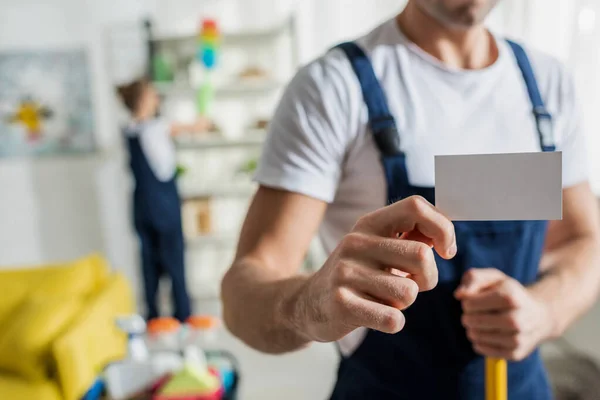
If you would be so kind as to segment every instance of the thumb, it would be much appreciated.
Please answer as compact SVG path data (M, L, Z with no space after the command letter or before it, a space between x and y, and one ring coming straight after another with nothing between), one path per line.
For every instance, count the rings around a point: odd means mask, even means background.
M455 297L460 300L464 298L478 293L500 283L506 279L506 275L498 269L490 268L484 269L470 269L464 274L460 285L455 292Z

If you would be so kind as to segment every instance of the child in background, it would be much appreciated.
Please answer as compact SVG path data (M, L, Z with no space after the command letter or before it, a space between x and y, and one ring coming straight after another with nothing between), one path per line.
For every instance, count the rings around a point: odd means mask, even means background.
M157 92L148 80L142 79L118 88L118 93L124 104L131 114L131 122L123 129L130 156L130 165L135 181L133 200L134 223L140 240L143 277L148 320L158 317L157 293L161 276L165 274L171 278L175 317L184 322L191 314L189 297L186 286L184 259L184 242L182 226L180 199L176 184L176 153L172 137L181 133L206 132L210 127L210 122L200 120L194 124L171 124L157 116L160 100Z

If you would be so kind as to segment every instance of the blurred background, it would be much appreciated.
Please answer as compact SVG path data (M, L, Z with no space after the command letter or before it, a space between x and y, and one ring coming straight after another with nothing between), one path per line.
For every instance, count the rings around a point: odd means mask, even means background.
M130 202L132 184L120 128L126 116L116 97L114 87L150 69L162 100L161 113L173 121L191 122L195 117L198 86L210 78L215 93L211 106L215 134L207 139L185 134L177 140L178 161L183 172L180 182L189 287L196 312L219 316L219 281L232 260L239 229L254 188L251 179L269 120L286 83L298 68L342 40L355 38L401 11L405 1L401 0L0 0L0 235L0 268L18 275L0 275L0 280L26 279L17 274L35 265L63 263L93 253L102 255L112 270L124 274L137 304L142 304L137 238L133 229ZM574 75L584 111L593 190L600 196L600 6L597 0L502 0L487 23L494 32L521 40L561 59ZM240 399L324 399L333 382L337 359L334 346L319 345L298 354L281 357L261 356L221 332L222 346L238 356L243 374ZM564 337L571 347L600 360L600 307L596 308ZM209 75L195 63L201 20L215 19L221 32L218 67ZM308 270L318 267L323 255L316 241L304 265ZM163 284L161 295L168 310L169 286ZM14 318L0 320L0 332ZM4 308L10 308L0 295L0 317ZM26 117L33 106L36 122ZM35 123L45 128L41 139ZM0 360L0 391L3 368Z

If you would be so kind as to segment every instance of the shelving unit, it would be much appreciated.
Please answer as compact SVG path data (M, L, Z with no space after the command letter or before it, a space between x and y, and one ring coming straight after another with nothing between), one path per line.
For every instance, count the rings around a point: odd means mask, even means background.
M222 31L218 65L212 76L215 98L212 118L218 128L218 135L182 135L176 141L178 161L186 170L178 182L183 203L182 212L186 234L186 264L190 291L194 298L216 298L219 294L220 279L232 261L243 218L257 186L251 180L251 171L247 170L260 155L267 131L254 127L263 126L270 118L286 83L291 79L299 65L298 40L295 17L291 15L272 25L259 29ZM122 79L133 79L130 73L152 72L152 56L162 52L172 73L171 80L153 82L162 99L161 115L172 121L189 122L195 117L198 87L204 77L202 69L194 62L198 44L198 31L180 32L156 31L150 21L141 21L134 23L120 23L108 27L104 33L109 72L114 84L123 83ZM197 213L199 208L209 209L210 217ZM248 73L257 68L267 73L260 75ZM198 15L198 26L204 16Z
M190 290L195 298L217 296L222 275L228 267L233 257L243 217L257 186L250 179L250 173L240 174L240 167L258 159L266 136L266 130L247 128L269 119L286 82L292 77L299 63L295 17L291 16L280 23L263 29L222 32L220 59L213 81L215 98L213 119L219 128L219 136L184 135L176 140L179 161L188 171L178 180L184 208L187 201L186 215L191 215L196 203L210 208L212 230L186 237L188 276ZM176 119L173 109L182 104L188 104L187 109L193 111L198 89L198 66L193 66L198 38L196 31L181 35L167 32L153 32L150 23L148 27L149 40L147 44L150 54L164 53L165 59L176 60L172 63L180 69L175 71L173 81L154 83L166 106L162 113L169 118ZM260 68L268 74L259 78L247 77L242 73L249 68ZM197 215L192 222L197 229L199 223Z
M225 185L217 187L217 186L192 190L184 188L181 191L181 197L184 201L189 200L212 198L222 198L226 197L233 198L249 198L256 190L256 186L251 184L245 184L235 185Z
M222 42L224 46L242 46L251 45L257 42L267 42L272 41L282 35L287 34L294 33L295 21L293 17L291 17L278 25L262 29L239 31L235 31L223 32ZM158 43L194 44L197 38L197 35L188 35L160 33L154 36L153 40Z
M282 83L272 80L266 80L255 82L235 82L221 85L215 89L215 95L217 98L250 96L269 94L284 87ZM197 90L191 86L177 83L172 83L156 82L155 86L160 94L164 96L194 96Z
M176 148L181 151L190 150L202 150L240 148L252 148L261 147L264 143L266 132L261 130L256 130L248 133L244 137L239 139L215 138L204 138L186 137L178 138L176 141Z
M215 234L201 235L194 238L188 240L188 246L192 248L197 247L201 248L208 245L213 246L225 246L229 247L231 242L237 242L237 235L229 233L223 234Z

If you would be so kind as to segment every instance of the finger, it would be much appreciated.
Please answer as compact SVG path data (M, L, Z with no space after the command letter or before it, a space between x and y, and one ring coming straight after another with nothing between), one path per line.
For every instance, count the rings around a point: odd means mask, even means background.
M484 313L505 311L517 309L521 303L522 292L515 287L507 279L505 281L494 287L481 293L471 296L462 301L463 310L465 314Z
M414 241L393 239L358 233L352 233L344 238L342 246L342 257L354 259L374 268L383 269L392 268L409 274L409 277L415 281L421 291L432 290L438 283L438 272L433 251L425 244Z
M455 297L459 299L474 295L499 283L506 279L507 277L504 273L496 269L490 268L482 269L471 269L465 272L460 285L455 292Z
M502 312L495 314L466 314L462 316L461 321L464 327L468 329L495 330L500 332L509 333L518 332L515 322L515 317L513 312Z
M376 330L385 333L394 334L399 332L404 328L405 322L405 318L402 312L395 308L386 305L380 304L370 299L365 298L353 292L347 301L348 306L347 311L347 323L353 326L359 327L363 327Z
M386 237L393 237L406 232L417 231L432 240L435 249L443 258L450 259L456 255L457 248L453 223L422 197L413 196L386 207L378 210L360 219L355 228L360 231Z
M431 248L433 248L434 244L431 238L429 238L420 232L416 230L411 231L403 233L400 237L400 239L413 241L420 242L427 245Z
M509 350L504 349L500 347L490 345L478 344L474 344L473 347L474 351L482 356L503 359L509 359L511 354Z
M362 293L366 294L382 303L398 309L403 310L412 305L416 299L419 292L419 287L416 282L410 279L393 275L393 274L379 270L375 270L364 266L358 266L355 270L356 276L353 283L355 289Z
M498 347L507 350L513 350L518 347L519 343L518 338L516 334L503 333L499 332L490 332L483 330L479 330L473 329L467 331L467 335L470 341L475 344Z

